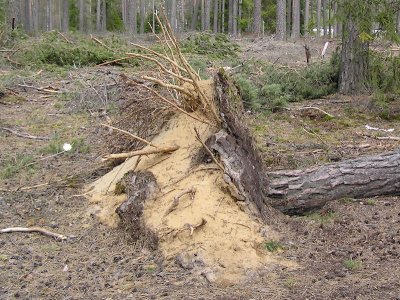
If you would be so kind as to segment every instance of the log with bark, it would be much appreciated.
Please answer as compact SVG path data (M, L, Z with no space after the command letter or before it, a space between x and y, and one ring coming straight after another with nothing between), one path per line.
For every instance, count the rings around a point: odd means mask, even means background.
M289 170L272 172L268 173L269 183L268 198L269 196L272 206L287 214L300 214L313 209L320 208L329 201L344 198L366 198L384 195L396 195L400 194L400 151L370 156L365 156L354 159L303 170Z

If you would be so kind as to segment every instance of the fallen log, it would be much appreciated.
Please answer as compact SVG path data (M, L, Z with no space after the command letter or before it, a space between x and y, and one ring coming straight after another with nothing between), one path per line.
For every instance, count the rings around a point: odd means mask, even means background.
M398 151L371 156L364 156L354 159L303 170L288 170L272 172L268 172L268 196L273 207L287 214L301 214L307 211L320 208L325 204L330 201L343 198L366 198L385 195L396 195L400 194L400 150Z

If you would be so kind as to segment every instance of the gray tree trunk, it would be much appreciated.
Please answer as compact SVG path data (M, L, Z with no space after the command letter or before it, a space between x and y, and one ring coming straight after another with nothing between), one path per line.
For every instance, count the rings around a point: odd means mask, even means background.
M232 34L233 24L233 0L229 0L228 7L228 34Z
M135 35L137 34L137 4L136 0L128 0L128 9L127 13L128 21L129 22L128 25L129 33Z
M140 34L144 34L145 26L146 17L145 4L145 0L140 0Z
M179 14L178 31L180 32L184 32L185 30L185 20L186 22L185 15L185 0L179 0Z
M237 31L238 13L238 0L233 0L232 15L232 34L233 36L237 36Z
M271 172L267 174L269 181L269 186L268 195L271 200L272 206L286 213L292 214L302 213L309 210L321 207L329 201L345 198L366 198L383 195L400 195L400 151L377 155L361 157L355 159L304 170L295 170Z
M214 0L214 9L213 14L214 12L213 19L213 31L214 33L218 33L218 25L219 9L219 0Z
M225 0L222 0L221 5L221 10L220 8L221 14L221 32L224 33L225 29Z
M102 32L105 32L107 29L107 9L106 0L102 0L101 15L101 28Z
M342 39L342 48L340 68L339 87L339 92L348 95L359 93L365 89L368 71L369 51L369 42L362 42L359 36L359 31L356 22L354 22L351 14L349 14L347 18Z
M85 5L84 0L80 0L78 1L79 19L79 29L81 32L85 32L86 28L85 27Z
M292 38L299 38L300 36L300 0L293 0L292 13L293 18L292 19Z
M305 6L304 23L304 34L306 37L309 36L309 31L308 33L309 28L310 18L310 0L305 0Z
M253 32L256 34L261 34L262 30L261 10L261 0L254 0L254 5L253 20L254 20L253 27Z
M206 27L205 22L206 24L205 17L205 0L201 0L201 31L204 31L205 29L205 25Z
M32 13L33 25L33 30L36 34L38 32L40 27L39 18L40 11L39 2L37 1L33 1Z
M286 0L278 0L277 3L277 20L276 35L276 39L279 40L285 40L286 38Z
M53 15L52 4L52 0L47 0L47 4L46 8L47 12L47 31L49 31L53 30Z
M200 7L200 0L192 0L194 1L193 6L194 4L194 9L191 22L191 31L196 30L198 18L198 15Z
M396 25L397 29L397 34L400 35L400 9L397 13L397 27Z
M205 30L209 31L210 30L210 26L211 10L211 0L205 0L205 10L204 14L205 22Z
M96 5L96 29L99 33L100 32L102 31L101 24L101 4L102 0L97 0Z
M172 0L171 11L170 23L172 28L174 32L177 32L177 2L176 0Z
M317 13L316 11L317 15L317 36L318 38L321 37L321 27L322 29L321 24L321 0L317 0Z
M322 16L323 30L324 36L326 39L327 35L327 11L328 7L327 4L327 0L322 0Z
M240 37L242 33L242 28L241 24L242 18L242 6L243 0L238 0L238 12L237 29L237 33Z
M287 22L287 36L289 36L291 35L292 19L292 0L287 0L287 16L286 14Z
M69 1L67 0L63 0L62 3L62 22L61 31L63 32L67 32L69 29Z

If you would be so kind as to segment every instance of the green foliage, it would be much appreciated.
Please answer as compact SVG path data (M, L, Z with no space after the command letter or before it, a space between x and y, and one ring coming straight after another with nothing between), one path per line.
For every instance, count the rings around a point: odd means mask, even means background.
M251 62L244 68L243 72L235 76L235 81L239 88L244 101L245 107L258 111L267 109L273 111L282 107L286 106L288 102L300 101L304 99L316 99L336 92L338 84L338 75L339 71L338 62L335 55L331 62L313 64L303 69L297 70L281 66L268 65L264 66L264 75L257 78L252 78L252 73L256 65L259 66L262 62Z
M97 44L86 36L78 35L73 35L73 44L67 42L59 35L55 32L49 32L43 34L36 42L31 42L29 47L22 47L12 58L24 66L31 66L51 68L51 66L56 66L60 67L69 66L74 66L78 67L99 64L103 62L115 59L116 57L114 52L104 47ZM105 44L118 45L118 49L124 44L113 36L105 41Z
M317 212L313 212L305 215L305 218L318 224L326 224L333 223L334 220L337 216L338 215L334 212L330 212L323 214Z
M361 268L362 266L362 262L358 260L348 259L349 260L345 260L343 263L346 268L350 270L356 270Z
M17 157L7 159L3 164L0 169L0 179L8 179L12 177L18 173L23 169L29 164L33 162L33 157L30 155L22 155L18 154ZM34 165L27 166L27 170L32 172L34 169Z
M278 242L273 240L271 240L264 243L263 246L268 252L276 252L280 250L283 250L283 246Z
M374 91L379 91L385 93L389 93L400 94L400 57L383 57L381 55L371 52L370 55L370 84Z
M221 34L213 35L206 33L202 33L189 36L186 40L181 42L181 49L183 53L188 53L195 54L206 55L211 58L218 59L235 58L238 56L237 53L240 49L239 45L229 40L229 39L225 34Z

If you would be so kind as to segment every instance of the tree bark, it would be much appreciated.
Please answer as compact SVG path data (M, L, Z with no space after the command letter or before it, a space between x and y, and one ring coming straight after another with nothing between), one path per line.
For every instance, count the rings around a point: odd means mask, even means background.
M228 7L228 34L232 34L233 22L233 0L229 0Z
M340 67L339 86L339 92L348 95L355 94L364 90L367 82L368 66L369 57L368 53L369 49L369 43L361 41L359 34L360 34L356 23L354 22L351 14L349 14L347 18L342 39L342 50Z
M254 14L253 18L254 22L253 26L253 30L255 34L261 34L262 30L261 10L261 0L255 0L254 3Z
M309 31L308 33L309 27L308 29L310 18L310 0L305 0L305 7L304 24L304 34L306 37L309 36Z
M196 30L198 18L198 14L201 2L200 4L200 1L202 0L194 0L194 9L191 22L191 29L192 31Z
M324 37L327 37L327 0L322 0L322 15L323 31Z
M213 31L214 33L218 33L218 24L219 8L219 0L214 0L214 9L213 14L214 12L213 19Z
M277 19L276 38L278 40L285 40L286 38L286 0L278 0L277 3Z
M304 170L277 171L268 173L269 183L268 195L271 200L272 206L285 213L292 214L297 214L321 207L328 202L334 200L344 198L366 198L383 195L400 195L400 151L377 155L361 157L355 159Z
M237 31L238 13L238 0L233 0L232 15L232 34L233 36L237 36Z
M317 36L318 38L321 37L321 0L317 0Z
M137 5L136 0L128 0L128 9L127 13L128 19L128 25L129 33L136 35L137 33Z
M53 15L52 4L52 0L48 0L47 3L47 31L49 31L53 30Z
M205 10L204 14L205 22L205 30L210 30L210 25L211 9L211 0L205 0Z
M292 13L293 18L292 19L292 38L299 38L300 36L300 0L293 0Z
M221 5L221 32L224 33L225 29L225 0L222 0Z
M172 28L174 32L177 32L177 2L176 0L172 0L171 11L170 23Z
M102 2L101 0L97 0L96 5L96 30L99 32L101 32L101 2Z
M292 0L287 0L287 13L286 17L287 21L287 35L290 36L291 34L292 11Z
M145 0L140 0L140 34L144 34L145 26L146 15L145 6Z
M67 32L69 29L69 1L67 0L63 0L62 2L63 6L62 19L62 24L61 29L63 32Z

